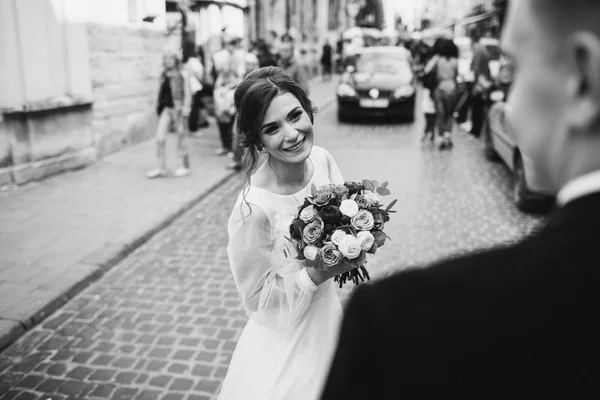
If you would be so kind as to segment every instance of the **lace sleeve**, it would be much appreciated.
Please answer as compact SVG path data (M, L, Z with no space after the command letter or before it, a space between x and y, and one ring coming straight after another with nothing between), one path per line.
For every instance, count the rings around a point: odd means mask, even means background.
M235 207L228 224L229 243L227 249L231 270L245 310L249 318L255 322L276 330L287 329L303 317L311 302L313 293L318 288L310 279L302 262L293 258L286 258L275 251L271 228L265 210L254 204L247 205L243 203ZM240 213L242 209L245 219Z

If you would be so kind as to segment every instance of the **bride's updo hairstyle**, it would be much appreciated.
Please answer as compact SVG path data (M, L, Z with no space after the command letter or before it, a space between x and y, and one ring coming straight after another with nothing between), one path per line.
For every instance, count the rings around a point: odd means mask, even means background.
M239 144L246 149L244 156L244 168L246 176L246 191L250 184L250 178L259 161L262 148L260 137L260 131L267 110L273 99L281 93L289 93L295 96L310 118L311 123L315 123L313 114L316 110L302 88L280 68L271 66L258 69L248 74L235 90L234 99L237 116L236 122Z

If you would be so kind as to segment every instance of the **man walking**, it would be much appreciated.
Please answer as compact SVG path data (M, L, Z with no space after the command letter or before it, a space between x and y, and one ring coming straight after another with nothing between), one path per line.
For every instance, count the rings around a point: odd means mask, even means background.
M488 91L492 84L489 66L490 59L490 55L487 49L479 42L481 35L476 29L471 35L473 51L473 57L471 67L474 79L473 83L471 100L472 114L472 127L470 133L475 137L479 138L485 117L487 98L488 100Z

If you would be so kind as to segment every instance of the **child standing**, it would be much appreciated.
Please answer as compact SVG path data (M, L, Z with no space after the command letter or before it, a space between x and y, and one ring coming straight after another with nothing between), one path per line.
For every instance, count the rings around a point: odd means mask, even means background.
M421 106L425 117L425 126L424 133L422 139L423 143L428 138L433 142L435 138L436 115L435 104L430 90L424 87L422 95L422 102Z
M159 117L155 136L157 145L157 168L148 172L147 177L151 179L167 176L166 161L166 145L167 135L170 125L174 125L176 130L178 155L182 160L182 166L173 172L176 177L182 177L190 174L190 166L187 145L187 120L189 116L191 105L191 95L187 73L181 69L179 59L175 53L168 52L163 57L164 70L161 76L161 82L158 99L157 110Z

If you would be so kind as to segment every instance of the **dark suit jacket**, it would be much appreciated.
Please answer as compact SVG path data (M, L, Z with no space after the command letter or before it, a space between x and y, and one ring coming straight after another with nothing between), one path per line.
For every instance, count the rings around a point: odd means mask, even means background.
M339 343L322 399L403 399L418 390L420 395L407 398L430 398L427 393L471 394L483 387L478 397L487 398L494 393L512 391L512 398L519 398L519 388L536 386L538 395L545 391L555 394L557 389L582 390L594 382L594 392L600 389L600 192L574 200L553 213L547 225L537 233L517 244L480 252L441 262L429 268L409 270L371 284L359 286L349 302L344 319Z

